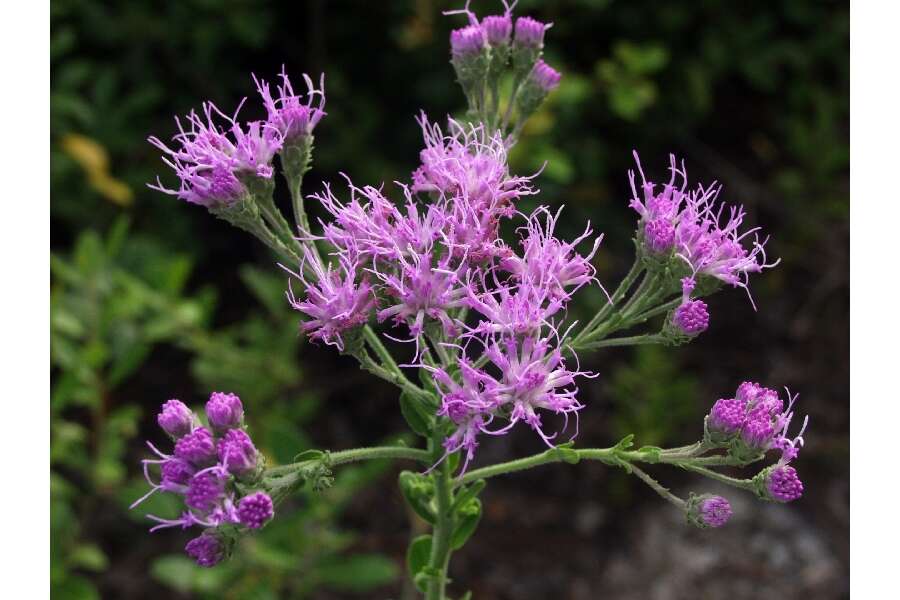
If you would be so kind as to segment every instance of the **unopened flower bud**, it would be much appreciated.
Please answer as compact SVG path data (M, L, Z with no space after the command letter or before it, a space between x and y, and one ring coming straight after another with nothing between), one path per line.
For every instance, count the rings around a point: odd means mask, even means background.
M543 46L544 35L547 25L530 17L518 17L515 24L515 38L514 45L518 48L526 48L540 50Z
M228 545L219 535L209 532L204 533L188 542L185 547L186 552L199 566L206 567L212 567L219 563L226 558L227 554Z
M706 303L701 300L686 300L673 312L672 323L679 332L688 337L695 337L707 329L709 324L709 316Z
M795 469L788 465L777 465L761 472L754 480L757 485L757 494L765 499L782 503L790 502L798 499L802 496L804 488Z
M238 505L237 512L240 522L247 527L251 529L258 529L274 517L274 510L273 503L269 495L263 492L256 492L242 498Z
M512 21L510 15L492 15L484 18L481 25L485 33L487 42L494 48L509 45L512 31Z
M214 430L221 432L229 429L238 428L242 425L244 413L242 404L240 399L237 395L229 393L213 392L210 398L206 405L206 412L209 423Z
M214 509L225 492L225 478L220 470L217 467L212 469L204 471L194 476L190 481L185 497L185 502L188 507L206 512Z
M258 461L258 453L251 439L242 429L230 429L218 443L218 455L221 463L232 475L243 476L256 469Z
M517 96L516 101L522 120L533 114L551 91L558 87L561 79L561 74L545 63L542 59L538 59L528 76Z
M707 494L696 496L692 494L687 503L686 508L686 515L689 522L700 528L719 527L725 524L731 517L733 513L730 504L727 499L720 496Z
M202 427L198 427L188 434L179 439L175 446L175 456L190 463L196 467L203 467L210 466L215 462L216 456L216 447L215 442L211 433L208 429Z
M715 444L726 442L734 438L740 432L744 418L744 410L741 402L734 399L719 399L713 406L706 420L706 429L711 442Z
M162 429L174 439L177 439L191 432L194 424L194 416L191 410L182 402L176 399L172 399L164 403L161 411L157 417L157 422Z
M667 254L673 249L675 241L675 228L670 219L662 218L658 218L647 222L644 228L644 237L643 239L645 247L651 254L660 255Z

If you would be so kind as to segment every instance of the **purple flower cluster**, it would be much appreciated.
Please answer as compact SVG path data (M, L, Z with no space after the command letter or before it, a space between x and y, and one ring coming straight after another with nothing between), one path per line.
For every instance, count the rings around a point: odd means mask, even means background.
M207 530L187 544L186 551L199 565L208 567L216 564L227 556L230 538L220 527L227 525L258 529L275 515L271 499L266 493L259 491L241 496L235 485L236 480L251 486L261 466L261 457L243 426L243 406L237 395L214 392L205 406L210 429L200 426L198 417L179 400L168 400L157 417L161 427L175 441L173 454L164 454L151 443L146 443L159 458L142 460L144 475L152 489L131 505L132 509L159 490L183 496L186 509L178 519L166 519L153 515L147 516L158 523L149 531L178 526L186 529L197 524ZM158 483L150 475L150 465L159 465L160 477Z
M789 463L797 457L803 445L803 435L809 419L804 419L800 432L794 438L788 437L788 429L794 414L792 409L797 396L790 397L787 406L776 391L752 382L744 382L738 388L734 398L718 399L705 420L709 441L718 445L728 445L736 456L750 459L772 450L780 452L780 457L776 464L766 472L766 484L771 498L781 502L786 502L799 498L803 489L795 470Z
M659 191L657 184L646 179L642 170L636 151L634 155L642 181L640 195L637 189L634 171L628 171L633 195L629 205L641 215L638 238L647 254L662 258L675 257L684 262L693 277L710 277L734 286L747 288L749 274L774 266L778 263L767 263L764 248L767 239L759 240L758 227L744 232L739 231L746 214L742 207L727 207L716 200L722 187L714 183L707 187L700 185L694 190L687 191L687 175L683 164L679 167L674 156L670 156L671 179ZM752 235L748 248L744 243Z
M350 186L350 200L341 202L327 186L323 194L313 195L333 219L322 223L322 238L332 246L336 267L323 267L310 252L307 256L318 281L294 273L306 290L302 299L289 290L291 304L308 317L301 327L313 339L344 348L343 334L373 317L396 326L406 326L420 358L430 336L440 331L446 341L440 342L454 357L452 366L430 367L443 395L440 412L457 426L444 443L449 453L464 448L471 459L479 432L501 434L523 420L549 444L555 436L542 426L540 410L568 416L583 407L576 399L575 378L589 373L567 367L553 315L563 310L575 290L596 280L591 260L603 236L595 238L590 253L582 255L575 248L593 234L589 227L572 242L557 238L554 232L558 215L541 206L526 217L515 209L521 196L535 194L530 177L515 176L508 171L507 147L499 133L489 137L482 126L466 126L451 120L448 134L421 117L425 145L409 185L400 184L405 203L398 207L378 188ZM523 217L518 250L505 244L498 231L501 220ZM489 429L497 417L509 421L505 426ZM479 353L484 367L474 367Z
M178 189L166 188L159 179L148 187L178 197L188 202L211 208L232 205L248 194L246 183L251 178L271 179L274 172L272 164L273 158L284 146L310 134L324 114L324 89L315 89L309 77L303 75L309 89L304 103L302 96L295 94L285 71L280 74L284 85L278 86L279 97L273 98L268 82L254 79L269 116L263 121L253 121L242 124L236 118L243 104L242 100L233 116L226 115L211 102L203 103L202 115L193 110L185 117L186 125L176 116L179 133L174 136L169 146L153 135L147 140L164 153L163 161L174 170L180 182Z

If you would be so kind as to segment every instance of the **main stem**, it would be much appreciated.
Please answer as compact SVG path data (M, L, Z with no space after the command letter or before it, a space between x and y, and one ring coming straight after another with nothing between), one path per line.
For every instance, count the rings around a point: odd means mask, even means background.
M453 519L450 513L452 502L452 487L448 461L445 460L435 472L434 480L436 507L436 520L433 527L431 553L429 561L429 571L431 575L426 588L426 600L445 600L445 593L447 578L447 573L451 551L450 543L453 527Z

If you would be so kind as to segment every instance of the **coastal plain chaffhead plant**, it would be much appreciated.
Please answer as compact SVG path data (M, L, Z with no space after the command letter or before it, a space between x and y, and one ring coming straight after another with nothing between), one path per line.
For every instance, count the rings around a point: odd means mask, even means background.
M397 386L399 409L422 444L301 452L292 464L268 465L246 430L242 401L234 394L214 392L205 406L205 421L178 399L165 402L157 420L172 444L149 443L154 456L142 461L150 492L181 495L184 509L176 518L153 517L153 529L195 527L200 532L184 549L198 564L210 568L231 556L237 539L265 526L278 527L277 505L303 486L326 489L340 464L371 459L396 459L413 465L398 477L403 497L432 530L410 541L407 574L429 600L445 599L451 559L475 531L483 509L479 495L489 478L550 463L597 461L634 475L683 513L687 523L703 528L724 526L733 513L727 498L700 492L678 497L643 470L647 464L676 466L772 502L789 502L801 497L804 488L792 464L802 446L806 420L790 433L795 397L747 380L713 403L693 443L678 448L636 447L632 435L605 449L575 446L579 420L589 400L579 393L579 382L598 375L582 368L578 356L598 348L644 344L675 346L693 341L708 328L710 315L704 298L725 288L741 288L749 298L749 277L777 264L765 256L766 237L743 226L745 210L720 200L721 185L690 185L684 163L670 155L663 183L650 178L634 151L635 170L628 173L636 222L634 264L617 287L602 287L591 261L603 240L588 224L576 239L560 239L555 232L563 207L540 206L526 215L520 207L522 196L538 196L539 174L514 175L506 160L526 121L561 82L561 74L541 58L548 25L526 16L514 18L508 5L503 13L480 19L467 8L449 13L468 22L450 34L451 63L469 105L464 117L435 123L424 111L416 118L424 136L419 165L407 180L390 188L345 182L304 195L301 184L311 161L315 128L325 115L324 80L303 76L304 89L295 88L284 69L276 86L253 76L267 119L244 123L209 102L177 122L178 132L169 143L150 137L179 180L174 189L158 181L150 187L198 206L255 236L276 254L286 277L286 300L296 310L300 329L311 341L357 359L362 369ZM496 464L473 465L480 442L518 428L531 429L548 447L542 453ZM566 308L576 291L595 285L605 294L602 307L585 323L568 320ZM284 176L292 201L293 225L274 203L275 176ZM406 359L398 361L381 338L407 345ZM304 205L315 201L327 218L311 224ZM499 235L502 222L510 220L518 238L509 244ZM753 469L745 479L724 474L722 467Z

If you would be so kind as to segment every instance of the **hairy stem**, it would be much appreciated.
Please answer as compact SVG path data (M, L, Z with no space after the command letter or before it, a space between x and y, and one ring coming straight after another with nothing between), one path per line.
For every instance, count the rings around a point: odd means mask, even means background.
M445 593L447 578L447 573L451 551L450 541L454 524L451 512L452 500L452 486L449 471L449 463L445 460L434 472L436 522L433 527L431 552L429 560L429 571L431 575L426 588L426 600L445 600ZM440 448L437 437L433 443Z

